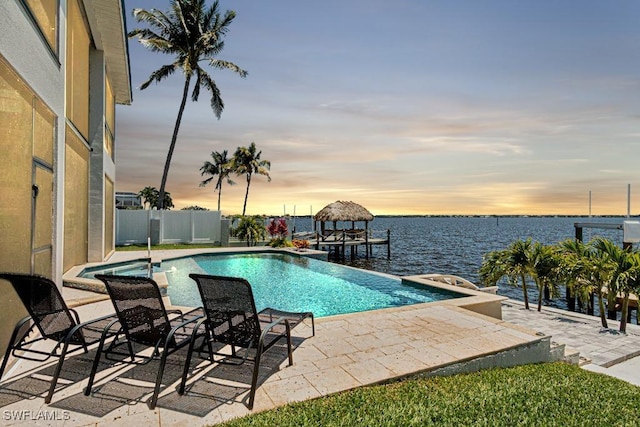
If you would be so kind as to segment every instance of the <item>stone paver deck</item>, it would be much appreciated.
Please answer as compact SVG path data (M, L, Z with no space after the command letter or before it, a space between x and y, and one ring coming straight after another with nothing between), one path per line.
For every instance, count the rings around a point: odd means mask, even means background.
M261 366L262 383L256 394L254 412L268 409L294 401L304 400L383 381L494 353L541 340L533 331L457 307L440 304L418 305L316 319L316 336L312 338L310 324L299 325L294 331L295 339L294 366L287 366L286 351L277 349L268 352ZM117 426L121 425L168 426L195 426L219 423L251 412L243 403L248 391L251 365L240 367L203 363L196 368L185 395L179 396L175 389L181 371L182 353L175 354L175 364L165 371L166 382L155 410L149 410L146 401L151 392L151 384L139 381L154 378L156 365L134 366L108 366L98 374L93 396L85 397L82 393L87 371L93 356L91 351L87 356L74 356L65 363L61 378L66 378L72 382L55 393L51 405L45 405L41 396L48 383L40 378L39 373L48 373L39 365L18 364L27 376L0 386L0 405L3 411L3 425ZM81 318L95 317L109 310L109 300L79 307ZM247 380L238 382L228 380L240 376ZM81 292L75 291L74 297L82 298Z
M589 362L602 367L609 367L640 355L640 326L633 324L627 324L627 334L618 333L619 322L608 320L609 329L602 328L599 317L561 310L544 306L541 312L537 311L535 304L530 306L530 310L525 310L522 302L511 300L502 303L503 319L511 323L520 325L553 337L552 340L578 351L585 362Z

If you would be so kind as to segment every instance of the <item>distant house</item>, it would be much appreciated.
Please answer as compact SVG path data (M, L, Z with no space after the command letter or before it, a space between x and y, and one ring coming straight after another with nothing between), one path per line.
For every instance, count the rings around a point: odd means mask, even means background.
M140 196L136 193L132 192L115 192L115 207L119 209L142 209L143 207L142 201Z
M114 250L115 184L115 104L131 104L132 97L123 0L11 0L0 2L0 143L2 147L0 164L0 271L39 273L61 283L62 274L75 265L104 260Z

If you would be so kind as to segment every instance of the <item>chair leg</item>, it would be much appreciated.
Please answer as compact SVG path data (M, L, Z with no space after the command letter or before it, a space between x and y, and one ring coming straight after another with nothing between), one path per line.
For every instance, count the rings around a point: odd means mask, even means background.
M263 350L263 343L264 342L260 341L256 350L256 356L254 362L254 368L252 378L252 382L249 397L248 405L248 409L253 409L255 395L259 373L260 362Z
M12 335L12 340L7 348L6 352L1 365L0 368L0 380L6 368L11 351L13 347L12 346L12 342L14 337Z
M84 396L89 396L91 392L92 387L94 380L99 364L104 345L104 335L99 344L92 368L87 386L84 391Z
M17 341L17 337L21 328L23 327L25 323L31 319L31 317L27 316L16 323L7 347L2 363L0 367L0 380L1 380L7 365L11 353L14 348L14 343L19 342L27 336L31 330L31 328Z
M118 322L117 320L113 320L105 327L102 333L100 341L96 351L97 351L94 361L89 379L87 386L84 391L85 396L89 396L91 392L92 387L99 363L104 346L110 330L112 326ZM117 339L117 332L113 340L110 344L109 349L114 345Z
M48 404L50 403L56 387L57 383L65 358L68 348L69 343L66 340L61 351L59 358L52 380L51 379L49 390L47 395L45 398L45 403Z
M12 334L2 362L2 365L0 367L0 381L2 377L2 375L3 375L7 365L11 352L13 349L14 343L20 327L17 324Z
M314 316L312 313L310 316L312 323L312 336L315 336L315 325Z
M183 371L181 382L177 392L180 395L184 394L185 386L195 343L195 338L197 334L198 329L205 321L205 319L201 319L196 325L192 334L191 340L189 344L188 351ZM204 338L208 343L210 359L212 357L211 345L208 337L208 332ZM208 331L208 328L204 327Z
M287 340L288 356L289 362L289 366L293 365L293 352L292 343L291 332L290 327L288 321L286 324Z
M130 341L127 341L127 344L131 359L132 362L136 361L135 360L135 354L134 354L132 345Z
M166 347L162 351L160 365L158 369L154 391L151 398L148 403L149 409L154 409L156 405L162 378L166 362L168 350Z

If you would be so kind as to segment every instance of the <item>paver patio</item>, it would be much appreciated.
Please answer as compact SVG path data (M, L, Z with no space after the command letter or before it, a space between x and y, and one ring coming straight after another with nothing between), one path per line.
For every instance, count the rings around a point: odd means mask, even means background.
M294 366L288 367L285 350L275 349L265 354L261 371L261 385L257 391L254 412L268 409L288 403L317 397L365 385L373 384L462 361L493 354L500 351L541 341L542 337L527 329L446 304L421 304L416 305L316 319L316 337L311 337L310 324L299 325L294 331L295 338ZM8 426L33 425L33 420L17 419L21 417L37 418L35 425L98 426L138 425L153 426L181 425L190 426L214 424L250 413L243 401L248 392L250 379L250 366L238 367L207 363L197 359L193 364L195 379L189 381L186 394L180 397L175 390L185 353L179 353L169 359L165 383L156 410L149 410L146 403L153 386L145 381L154 378L155 364L131 367L105 365L98 377L96 391L89 398L82 394L93 353L70 358L63 369L62 378L70 378L72 383L57 392L50 405L44 405L40 389L49 383L38 378L47 371L35 364L20 362L12 375L22 370L26 377L0 386L0 402L4 416L3 423ZM81 318L90 318L110 310L110 301L102 301L79 307ZM82 291L68 290L65 297L82 298ZM231 381L244 375L246 382Z

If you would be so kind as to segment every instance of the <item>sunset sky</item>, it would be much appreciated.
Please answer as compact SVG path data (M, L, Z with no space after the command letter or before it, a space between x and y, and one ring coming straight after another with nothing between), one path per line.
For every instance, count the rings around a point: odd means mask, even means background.
M202 188L199 169L212 151L229 150L255 142L264 159L271 160L271 182L257 175L251 183L247 214L281 214L285 211L305 216L336 200L349 200L362 204L375 214L588 214L588 191L592 192L592 214L627 214L627 184L631 184L632 214L640 212L640 1L426 0L235 1L220 2L221 9L237 11L220 58L233 62L250 73L245 80L230 71L211 70L226 106L219 121L211 111L208 94L203 92L198 103L188 101L167 183L177 209L191 204L216 209L217 197L212 185ZM117 107L117 191L138 191L146 186L158 187L179 104L184 78L179 73L141 92L138 88L150 73L174 58L145 50L136 39L129 40L133 105ZM222 187L222 213L241 214L246 182L244 177L235 177L236 185ZM140 26L130 13L134 7L167 9L169 1L125 0L129 30Z

